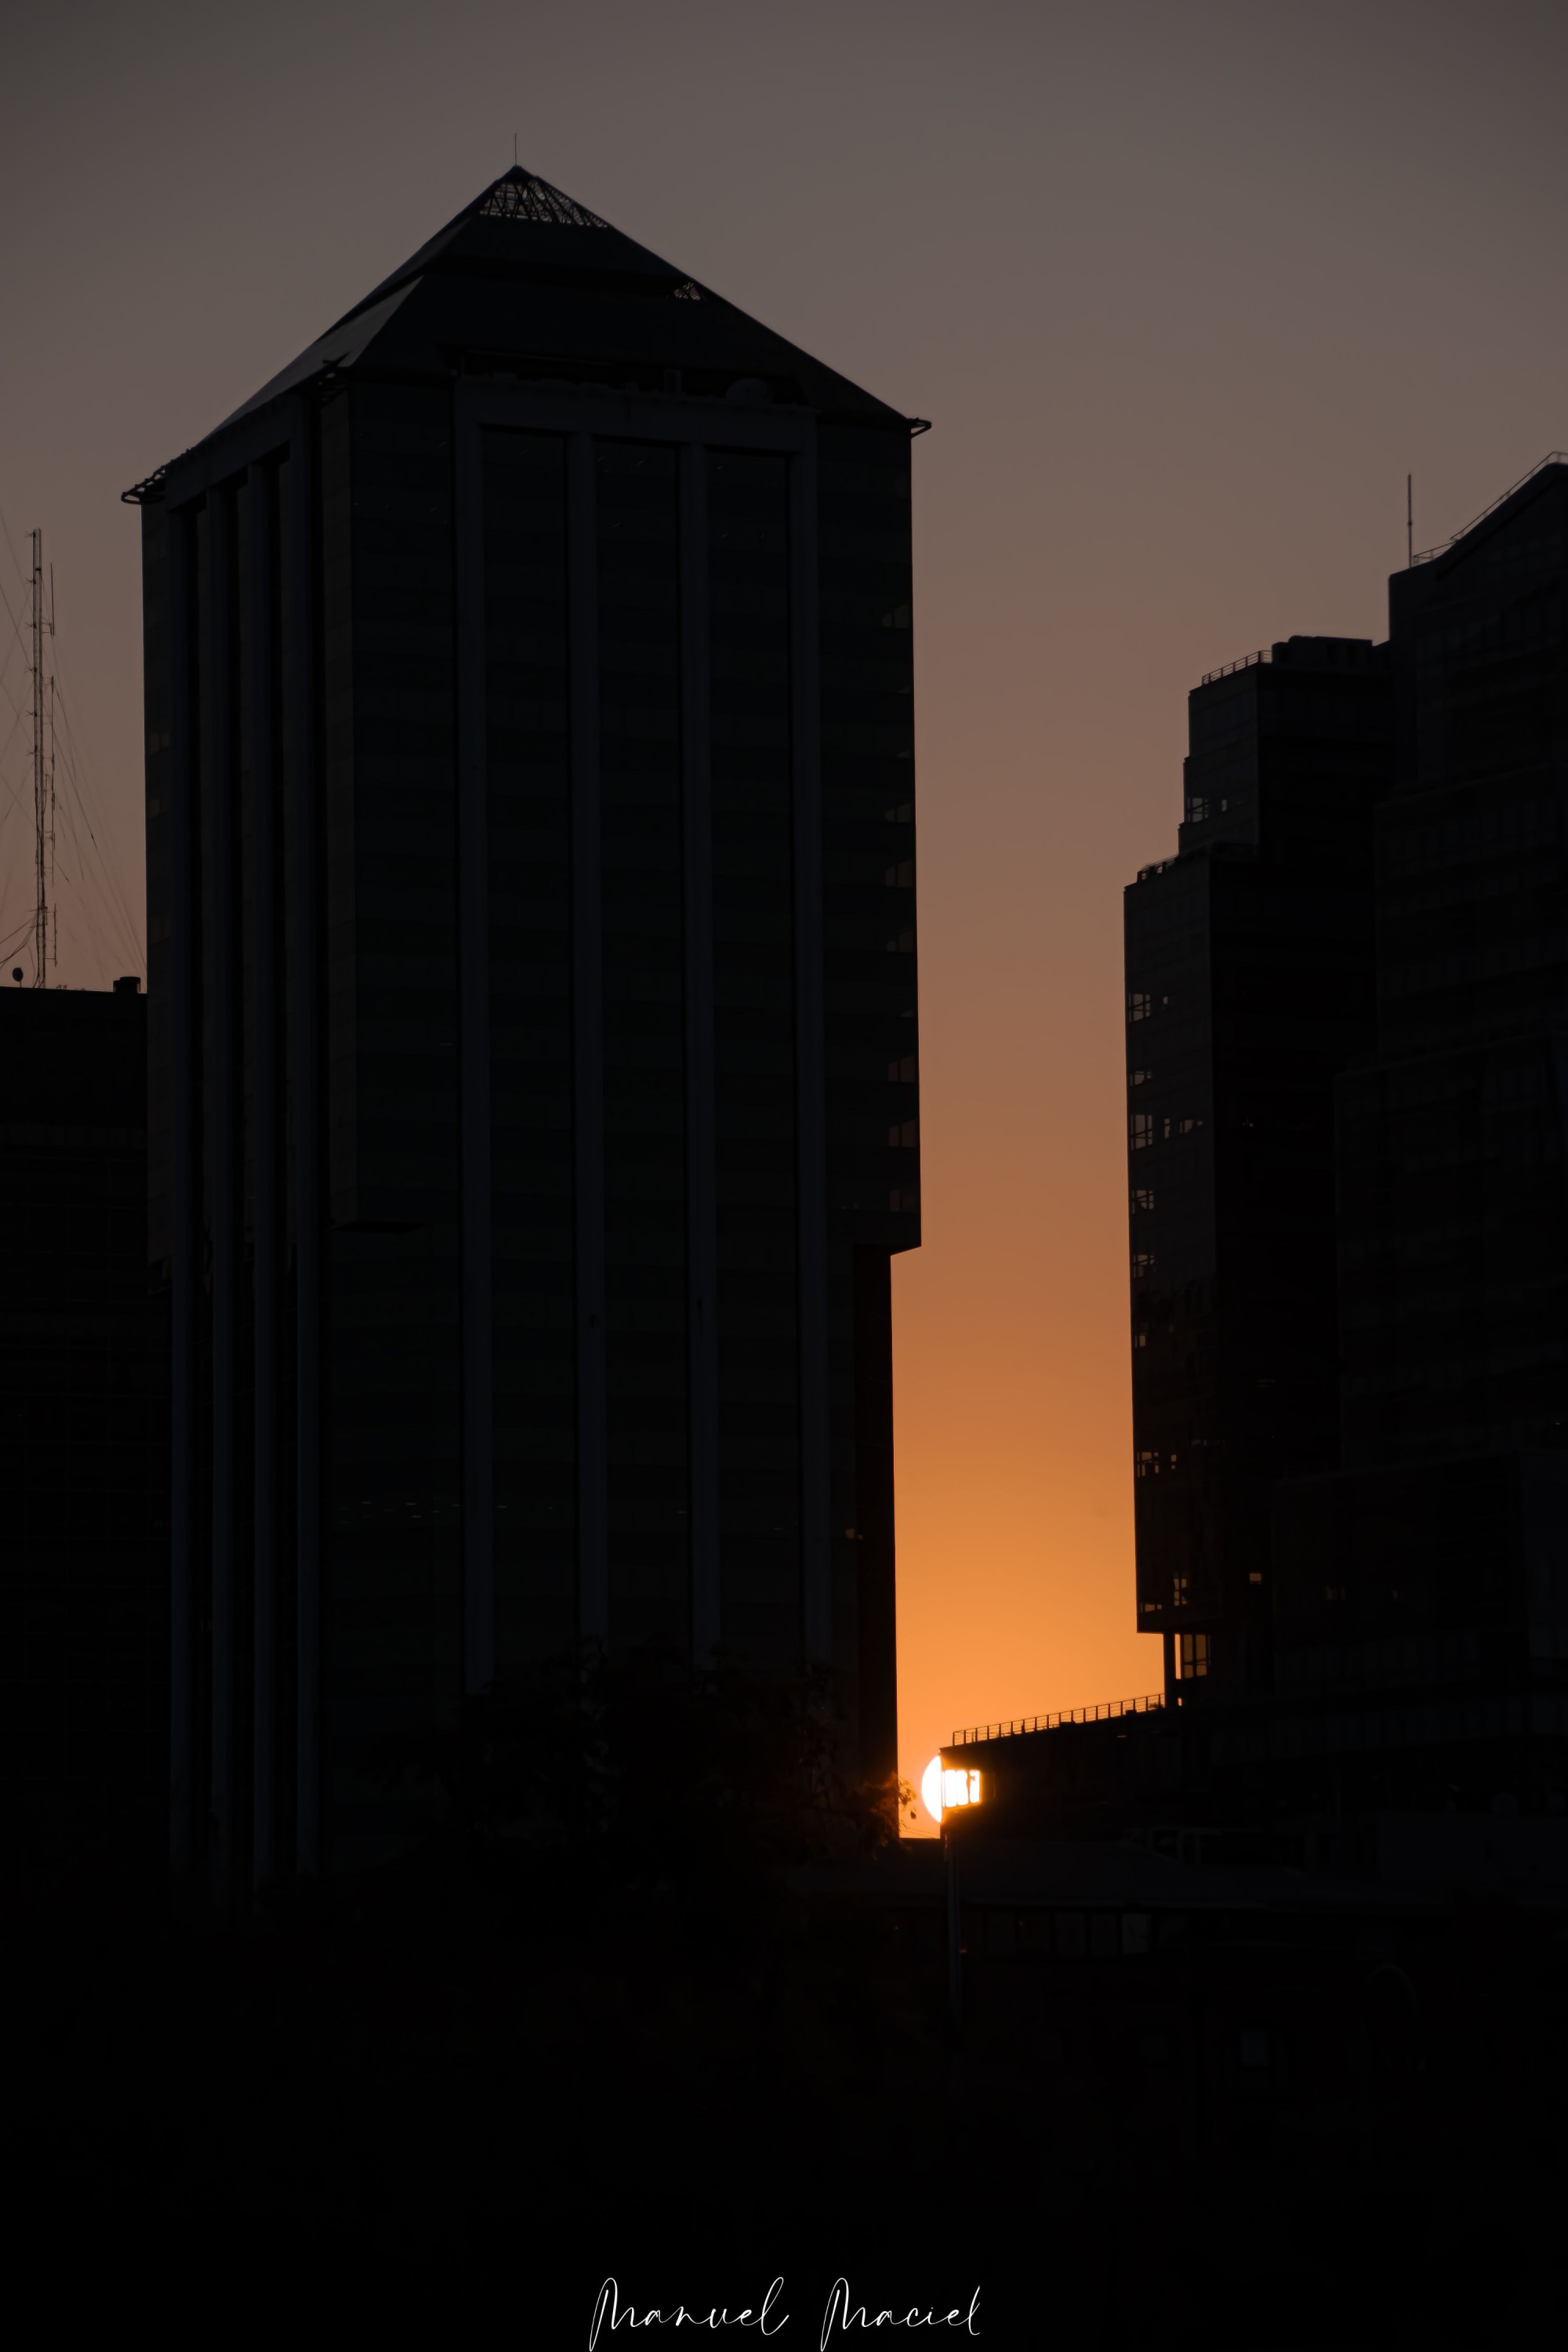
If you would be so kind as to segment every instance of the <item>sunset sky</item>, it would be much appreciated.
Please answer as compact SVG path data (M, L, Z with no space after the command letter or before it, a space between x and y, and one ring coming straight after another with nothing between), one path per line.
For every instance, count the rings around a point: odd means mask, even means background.
M1186 689L1207 669L1293 631L1383 635L1386 573L1405 559L1405 476L1414 473L1417 547L1446 539L1552 446L1568 443L1566 13L1558 1L1321 0L1318 5L895 0L642 0L229 5L60 3L8 17L0 134L5 221L0 508L17 554L38 524L56 572L58 660L101 866L142 921L138 521L119 492L206 432L513 160L522 162L880 396L935 424L914 450L925 1247L896 1265L901 1759L911 1780L954 1726L1156 1688L1159 1644L1133 1633L1119 895L1139 865L1174 848ZM121 919L62 856L60 981L95 987L129 968ZM0 932L24 919L31 894L24 723L0 756ZM12 640L0 738L26 694ZM20 573L0 541L0 583L19 614Z

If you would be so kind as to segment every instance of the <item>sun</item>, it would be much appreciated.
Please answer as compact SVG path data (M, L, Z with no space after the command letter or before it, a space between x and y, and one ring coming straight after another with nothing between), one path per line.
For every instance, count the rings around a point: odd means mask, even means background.
M980 1801L980 1774L977 1770L944 1769L940 1753L931 1759L922 1776L921 1786L921 1800L929 1815L940 1824L946 1811Z

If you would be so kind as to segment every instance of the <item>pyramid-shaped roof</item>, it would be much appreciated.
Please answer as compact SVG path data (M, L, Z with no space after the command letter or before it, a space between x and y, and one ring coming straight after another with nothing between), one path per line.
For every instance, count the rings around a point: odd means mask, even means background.
M774 399L892 421L900 414L849 383L527 169L516 165L486 187L445 226L224 422L231 423L327 370L427 379L448 377L456 366L529 379L665 388L675 370L685 391L720 394L736 379L759 380Z

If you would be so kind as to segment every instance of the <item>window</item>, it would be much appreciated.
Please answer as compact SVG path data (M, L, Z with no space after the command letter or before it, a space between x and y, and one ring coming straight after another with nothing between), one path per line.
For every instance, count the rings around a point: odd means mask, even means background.
M1262 1571L1258 1570L1248 1571L1248 1584L1260 1587L1264 1580Z
M1082 1912L1063 1911L1056 1913L1054 1923L1054 1943L1057 1956L1079 1959L1085 1956L1087 1948L1086 1918Z
M992 1909L985 1914L985 1938L987 1949L992 1952L1010 1952L1016 1949L1022 1939L1020 1933L1021 1922L1009 1911Z
M1132 1344L1135 1349L1142 1349L1147 1347L1148 1333L1142 1329L1135 1329L1133 1334Z
M884 821L890 824L906 824L913 821L913 812L912 803L905 803L887 808L884 812Z
M889 1211L896 1213L915 1213L919 1208L919 1193L917 1190L906 1187L902 1189L890 1191L889 1198Z
M887 1078L892 1082L915 1083L918 1076L917 1058L914 1055L908 1055L887 1065Z
M1128 1083L1130 1087L1137 1087L1152 1081L1153 1072L1146 1068L1129 1069L1128 1076Z
M1205 1677L1209 1674L1210 1654L1210 1637L1206 1633L1182 1633L1178 1638L1178 1678L1184 1681Z
M885 884L887 887L909 889L914 887L913 863L910 860L905 860L886 868Z
M1158 1601L1147 1600L1141 1604L1142 1613L1146 1615L1150 1614L1162 1613L1163 1604Z
M1206 798L1196 796L1187 796L1184 814L1186 824L1201 824L1206 821L1210 812L1209 803Z
M1145 1279L1152 1274L1155 1264L1155 1254L1151 1251L1140 1251L1132 1254L1131 1261L1131 1278L1134 1284Z
M1148 1018L1152 1011L1152 1001L1150 993L1142 990L1128 992L1127 1001L1127 1017L1130 1024Z
M1173 1604L1177 1607L1187 1606L1190 1597L1190 1580L1187 1574L1179 1573L1173 1576Z
M1121 1946L1122 1954L1129 1957L1148 1955L1152 1948L1152 1923L1150 1915L1143 1913L1122 1914L1121 1925Z
M918 1144L918 1120L910 1119L889 1126L888 1132L888 1140L889 1148L914 1149Z
M1157 1451L1147 1449L1139 1449L1135 1455L1135 1477L1142 1478L1158 1475L1162 1458Z
M1153 1114L1137 1112L1131 1115L1130 1125L1131 1148L1134 1150L1149 1147L1155 1140Z
M1140 1213L1152 1212L1155 1204L1153 1190L1147 1188L1133 1188L1130 1197L1131 1210Z
M1116 1958L1121 1948L1119 1921L1115 1913L1096 1913L1089 1915L1089 1954L1096 1958Z
M885 951L891 953L914 953L914 935L912 929L905 929L885 942Z

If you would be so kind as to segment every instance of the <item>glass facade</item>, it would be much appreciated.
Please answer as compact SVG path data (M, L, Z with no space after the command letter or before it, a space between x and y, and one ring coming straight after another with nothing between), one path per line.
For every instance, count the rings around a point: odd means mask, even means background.
M396 1817L365 1761L378 1736L451 1706L460 1690L461 1440L451 440L447 404L437 395L394 395L376 388L324 412L320 448L330 1200L325 1347L328 1503L322 1618L326 1760L334 1806L366 1848Z
M486 784L489 855L490 1135L493 1234L494 1526L496 1659L501 1671L570 1643L577 1632L571 777L565 439L557 436L491 431L483 439Z
M722 1642L772 1663L800 1655L799 1396L790 641L789 504L786 458L723 450L710 458L708 488L711 688L719 1485Z
M616 1648L685 1645L689 1623L689 1466L688 1436L680 604L679 453L668 445L598 440L594 446L602 934L606 1569L610 1636Z

